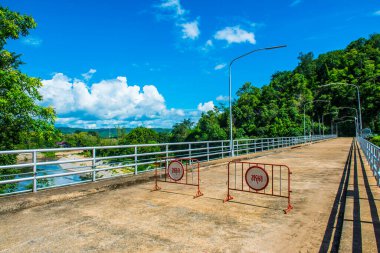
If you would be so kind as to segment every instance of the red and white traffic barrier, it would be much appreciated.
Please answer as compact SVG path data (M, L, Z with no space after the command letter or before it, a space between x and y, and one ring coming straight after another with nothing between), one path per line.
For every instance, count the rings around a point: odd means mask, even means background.
M288 202L287 208L283 210L287 214L293 207L290 202L291 198L291 192L290 183L292 174L288 166L279 164L269 164L236 160L234 160L228 163L228 181L227 183L228 187L227 196L224 200L224 203L235 198L229 193L232 191L237 191L257 194L268 195L280 198L287 198Z
M181 158L165 157L160 159L160 162L156 163L155 178L155 185L152 191L156 191L162 188L158 186L158 182L172 183L193 186L197 186L197 191L194 197L195 198L202 196L203 194L200 190L200 164L199 160L192 158ZM164 165L164 169L162 169L162 165Z

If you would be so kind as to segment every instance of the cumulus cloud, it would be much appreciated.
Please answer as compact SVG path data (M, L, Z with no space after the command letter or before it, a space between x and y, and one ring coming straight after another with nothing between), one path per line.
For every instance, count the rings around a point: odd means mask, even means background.
M82 77L86 80L88 80L92 78L92 76L96 73L96 69L91 69L87 72L82 74Z
M218 101L222 101L222 102L230 100L229 99L229 97L227 96L220 95L215 99Z
M224 63L220 64L219 64L214 67L214 70L220 70L226 67L226 64Z
M205 104L199 103L197 109L198 107L198 110L202 112L206 112L212 110L214 110L214 105L213 101L211 101L207 102L203 103Z
M224 29L220 30L215 33L214 38L218 40L223 40L227 41L228 44L237 43L243 43L248 42L246 43L256 44L256 42L254 33L246 31L246 30L240 28L240 26L235 26L233 27L225 27Z
M159 6L158 6L159 8L173 13L176 17L181 16L185 14L185 10L181 5L179 0L163 0Z
M190 21L187 14L190 12L185 10L182 6L179 0L162 0L160 5L158 7L160 11L160 15L164 15L170 20L174 20L175 26L181 28L182 39L189 39L194 40L198 38L200 34L199 24L198 20Z
M134 126L134 122L137 124L146 123L162 127L171 127L174 123L179 121L186 116L184 110L166 107L165 100L154 85L145 85L141 87L137 85L129 86L126 77L117 77L116 79L106 80L96 83L89 86L85 83L76 79L73 80L62 73L57 73L50 79L46 80L42 80L43 85L40 89L40 92L43 97L42 106L54 106L58 116L57 124L73 126L89 127L90 126L103 126L110 124Z
M182 38L186 39L187 38L193 39L193 40L199 37L200 33L200 31L198 26L198 22L196 19L195 21L187 23L181 24L182 28L182 32L183 34Z

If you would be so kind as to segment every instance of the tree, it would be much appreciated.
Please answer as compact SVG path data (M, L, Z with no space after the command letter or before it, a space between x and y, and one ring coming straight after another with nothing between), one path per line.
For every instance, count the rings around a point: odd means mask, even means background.
M19 67L22 63L20 59L20 55L6 50L5 45L9 39L17 39L21 36L25 36L29 34L29 30L35 28L36 24L32 17L11 11L7 8L0 7L0 150L13 149L23 142L30 135L27 133L33 133L41 138L49 138L57 133L54 127L55 114L54 109L50 107L46 108L38 105L36 101L41 101L42 97L38 90L42 85L40 79L28 76L20 71ZM16 162L16 157L2 155L0 158L0 164L8 164ZM15 170L0 170L0 174L13 174ZM0 191L6 191L7 185L0 187ZM11 176L6 178L12 178Z
M206 113L202 113L201 117L198 122L196 126L187 139L192 140L198 141L217 140L222 140L227 138L227 134L224 130L220 125L220 113L216 111L211 111L211 110Z
M40 79L29 76L23 73L18 69L21 63L20 56L8 51L4 48L8 39L18 39L21 35L24 36L28 35L30 29L36 28L36 24L32 17L13 12L6 8L0 7L0 88L0 106L1 110L0 119L0 149L11 149L21 142L23 135L27 132L36 132L40 133L49 131L54 132L54 125L55 113L52 107L46 108L38 105L35 101L41 101L42 97L39 93L38 89L42 86Z
M187 138L191 132L192 128L194 124L190 119L184 119L182 122L174 124L173 128L171 132L172 133L171 140L171 141L176 142L182 142L186 141Z

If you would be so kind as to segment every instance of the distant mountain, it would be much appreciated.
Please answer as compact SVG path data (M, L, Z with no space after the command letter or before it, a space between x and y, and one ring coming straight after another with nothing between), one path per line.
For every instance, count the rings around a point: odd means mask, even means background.
M80 128L62 127L57 127L57 129L61 131L64 134L71 134L77 132L97 132L103 138L116 138L118 129L116 128L108 128L90 129ZM153 128L151 129L159 133L167 133L171 131L171 129L163 128ZM128 133L134 128L124 128L122 129L126 132L124 133Z

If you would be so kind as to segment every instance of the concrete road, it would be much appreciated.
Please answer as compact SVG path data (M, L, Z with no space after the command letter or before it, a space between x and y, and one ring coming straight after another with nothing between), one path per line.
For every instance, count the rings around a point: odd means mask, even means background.
M82 194L83 188L70 187L70 191L64 198L58 197L60 189L14 197L0 198L0 206L13 212L0 212L0 252L234 252L318 252L324 239L335 232L330 230L329 223L334 209L334 205L352 142L352 138L340 138L294 149L284 149L280 152L270 153L250 160L259 162L287 164L292 170L292 200L294 208L290 213L285 215L282 210L287 204L285 199L246 193L233 193L235 198L231 202L223 203L227 190L226 163L201 169L201 189L205 196L193 199L196 188L188 186L161 183L162 191L150 192L154 185L152 181L114 189L95 191L91 194ZM8 207L20 200L34 197L36 204L39 198L54 199L48 203L41 203L24 209L22 204L17 204L19 210ZM376 212L380 194L368 169L365 165L364 168L367 173ZM362 232L361 237L365 238L367 232L375 240L374 233L371 228ZM372 222L372 216L363 213L368 222ZM349 236L342 236L342 240L352 240ZM363 251L374 250L363 245ZM333 240L329 240L327 248L331 247ZM95 187L88 184L86 191L91 192L88 188ZM365 198L363 191L358 196ZM355 176L362 176L362 172Z

